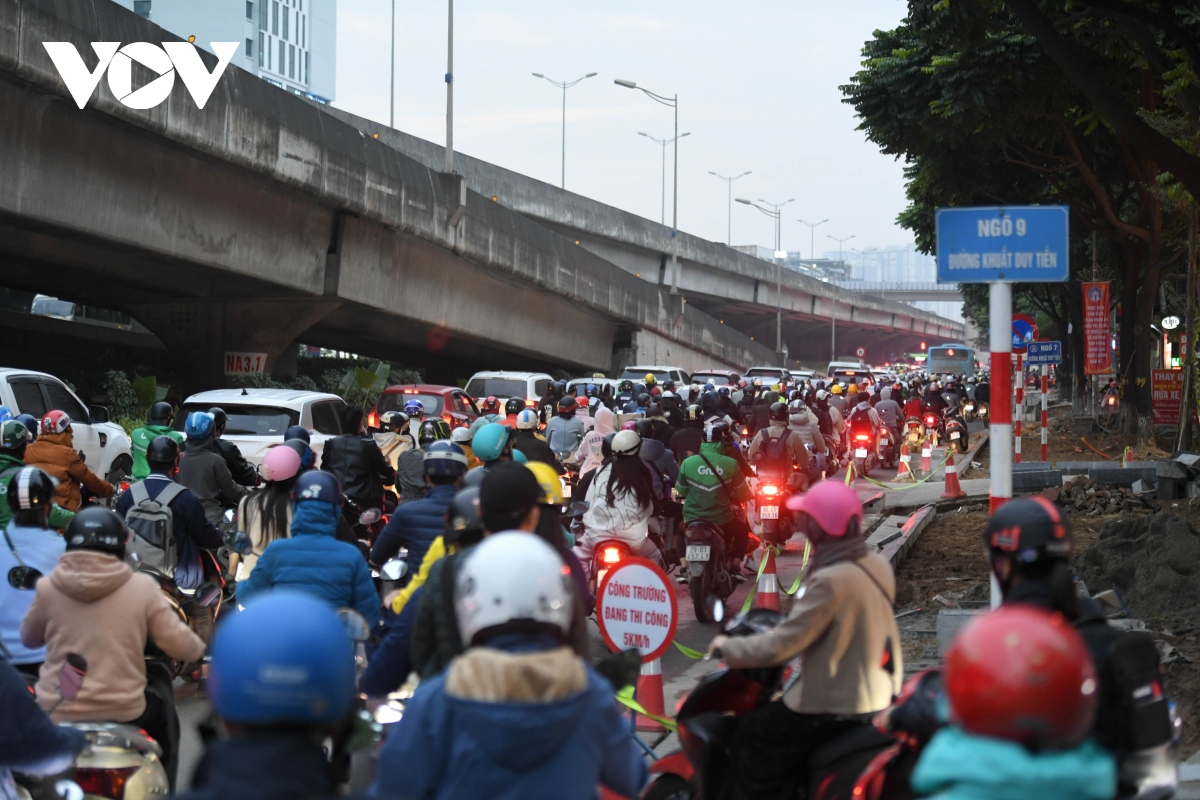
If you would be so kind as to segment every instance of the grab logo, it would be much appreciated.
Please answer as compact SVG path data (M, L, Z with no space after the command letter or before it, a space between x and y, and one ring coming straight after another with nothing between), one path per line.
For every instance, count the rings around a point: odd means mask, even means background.
M88 69L74 44L67 42L43 42L44 46L78 107L84 109L106 69L110 89L119 102L130 108L142 110L157 106L167 99L172 90L177 72L198 108L202 110L239 46L237 42L212 42L211 46L219 61L211 73L207 70L195 46L189 42L165 42L160 46L144 42L135 42L121 46L121 42L91 42L98 61L94 70ZM158 76L139 88L133 89L132 66L135 61Z

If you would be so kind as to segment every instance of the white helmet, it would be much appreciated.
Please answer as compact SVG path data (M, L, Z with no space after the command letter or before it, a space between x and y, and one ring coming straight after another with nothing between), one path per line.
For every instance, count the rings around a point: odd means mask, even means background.
M536 429L538 425L538 417L536 412L527 408L517 414L515 424L518 430Z
M642 443L642 438L636 431L630 430L622 430L617 433L612 440L611 447L612 453L616 456L622 457L635 456L639 453Z
M817 391L815 396L817 401L821 401L826 399L829 397L829 393L822 389Z
M471 430L465 426L461 426L453 429L451 436L451 441L461 444L469 444L473 437Z
M469 551L455 581L455 600L458 623L464 645L469 647L481 632L511 623L533 623L552 628L564 636L571 625L575 589L571 583L570 572L554 549L536 535L518 531L506 531L488 537Z

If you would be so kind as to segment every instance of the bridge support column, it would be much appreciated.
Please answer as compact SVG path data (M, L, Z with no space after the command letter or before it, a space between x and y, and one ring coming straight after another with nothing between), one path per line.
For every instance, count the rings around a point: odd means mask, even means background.
M287 349L306 331L339 306L341 302L335 298L281 298L277 299L179 301L131 306L127 311L158 336L181 368L185 394L229 385L231 375L227 375L227 362L234 372L259 372L271 374ZM239 359L229 354L253 354Z

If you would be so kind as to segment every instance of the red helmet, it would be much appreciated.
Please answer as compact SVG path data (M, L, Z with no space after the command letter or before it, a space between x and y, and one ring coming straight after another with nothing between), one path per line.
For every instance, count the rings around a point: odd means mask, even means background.
M498 399L494 396L488 396L484 401L482 411L485 414L495 414L499 413L500 407Z
M40 425L40 435L58 434L67 431L71 426L71 419L66 413L60 410L53 410L48 412L42 417Z
M957 636L947 653L944 670L944 685L951 709L951 720L970 733L1019 742L1028 746L1049 749L1069 749L1082 741L1091 727L1097 703L1097 682L1091 657L1082 638L1062 616L1020 604L1003 607L975 620Z

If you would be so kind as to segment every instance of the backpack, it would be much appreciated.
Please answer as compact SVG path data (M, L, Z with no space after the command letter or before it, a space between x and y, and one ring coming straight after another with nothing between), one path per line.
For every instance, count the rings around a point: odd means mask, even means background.
M872 428L872 423L869 409L862 409L856 408L851 414L848 420L848 428L853 429L864 427L868 428Z
M758 460L757 466L762 472L783 473L790 470L792 459L791 453L786 447L786 443L792 433L791 429L785 429L782 435L776 439L771 438L768 431L763 432L765 446Z
M173 578L179 561L176 539L173 528L174 516L169 504L186 489L182 485L171 482L154 498L150 497L144 481L133 483L130 489L133 503L125 517L125 523L133 533L128 546L129 552L138 554L141 564Z
M1159 654L1153 639L1148 634L1137 632L1120 632L1104 629L1107 648L1101 643L1100 648L1107 651L1098 661L1097 673L1101 681L1094 729L1097 739L1101 744L1119 754L1132 753L1153 748L1171 741L1173 733L1168 701L1163 689ZM1080 630L1087 637L1090 632L1086 627Z
M816 416L818 424L818 428L823 437L827 437L832 435L833 429L832 417L827 409L823 409L819 407L813 410Z

